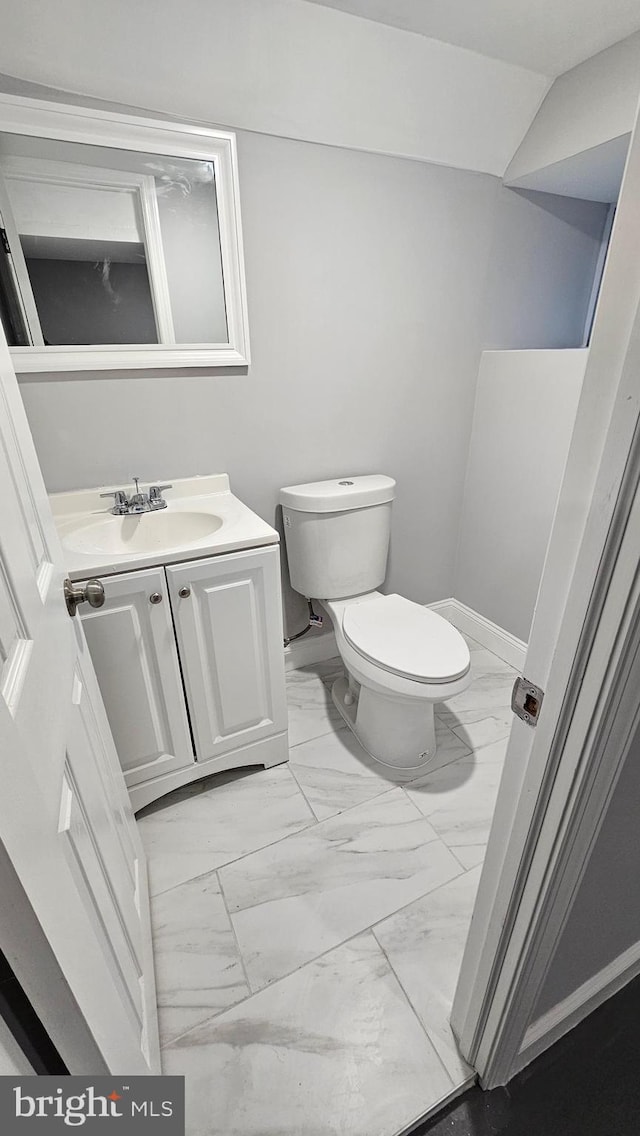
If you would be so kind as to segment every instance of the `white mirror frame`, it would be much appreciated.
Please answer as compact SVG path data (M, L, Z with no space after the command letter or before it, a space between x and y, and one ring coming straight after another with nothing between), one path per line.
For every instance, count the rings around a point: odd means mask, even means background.
M240 208L236 140L233 133L159 120L136 117L9 95L0 94L0 132L82 143L104 147L210 161L214 168L228 342L216 344L176 344L40 346L11 347L11 355L17 373L156 368L186 368L248 365L250 361L247 304Z

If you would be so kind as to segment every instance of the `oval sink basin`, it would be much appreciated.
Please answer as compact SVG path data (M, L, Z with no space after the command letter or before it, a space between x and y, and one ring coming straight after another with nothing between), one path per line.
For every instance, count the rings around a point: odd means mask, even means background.
M162 550L167 551L194 544L217 531L222 525L222 519L212 513L163 510L135 515L116 516L109 515L66 534L62 541L69 549L86 554L97 553L115 554L150 553Z

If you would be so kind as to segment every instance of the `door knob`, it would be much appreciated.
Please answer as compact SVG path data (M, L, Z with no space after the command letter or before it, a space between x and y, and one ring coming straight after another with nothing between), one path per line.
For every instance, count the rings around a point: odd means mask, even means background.
M162 602L162 594L158 592L154 592L149 596L149 600L151 604L158 604Z
M179 589L178 594L180 598L188 598L191 593L191 588L187 586L183 586Z
M83 583L74 584L68 577L64 582L64 596L69 616L75 616L78 605L87 601L92 608L101 608L105 602L105 592L104 587L100 580L93 578Z

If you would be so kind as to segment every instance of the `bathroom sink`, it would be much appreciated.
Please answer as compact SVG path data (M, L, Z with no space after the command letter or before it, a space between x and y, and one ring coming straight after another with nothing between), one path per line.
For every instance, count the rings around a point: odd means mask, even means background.
M225 473L182 479L172 479L166 495L167 508L139 514L114 515L104 505L104 490L115 491L118 486L69 491L51 495L50 500L55 521L62 544L68 573L72 580L86 579L94 575L115 573L254 548L278 542L278 533L230 492L229 479Z
M176 512L164 510L136 515L115 516L110 515L80 528L68 535L65 542L68 548L81 553L105 553L109 554L144 553L170 550L177 547L185 548L216 532L223 524L222 518L212 513L184 511Z

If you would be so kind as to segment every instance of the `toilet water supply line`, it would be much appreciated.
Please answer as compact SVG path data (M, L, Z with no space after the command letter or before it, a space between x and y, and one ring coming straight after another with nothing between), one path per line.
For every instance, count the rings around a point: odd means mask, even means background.
M323 624L323 617L314 612L311 600L308 600L309 619L306 627L299 632L289 637L285 637L283 641L286 648L289 644L305 635L311 628L322 628Z

